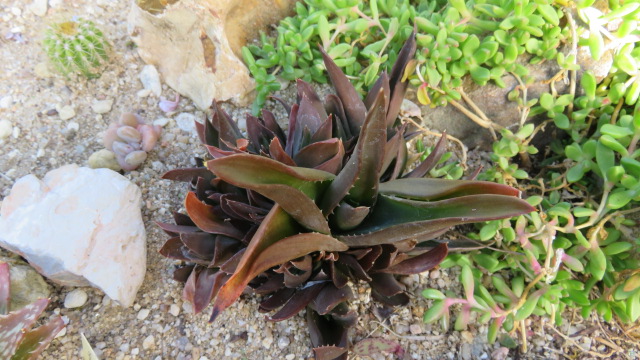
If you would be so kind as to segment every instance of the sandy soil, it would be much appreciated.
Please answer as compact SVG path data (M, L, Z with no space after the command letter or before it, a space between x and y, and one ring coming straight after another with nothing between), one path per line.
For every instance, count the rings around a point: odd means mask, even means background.
M127 1L50 0L47 15L39 18L29 10L30 0L5 0L0 3L0 61L0 119L10 120L13 134L0 142L0 198L6 197L15 180L29 173L41 177L48 171L69 163L84 165L92 152L102 149L101 134L111 121L128 111L138 112L147 121L165 123L161 140L142 167L124 175L142 189L144 206L142 210L148 236L147 275L133 308L121 308L98 290L84 288L90 297L82 308L66 309L63 305L65 295L73 289L52 284L52 301L45 315L61 314L70 321L64 334L55 339L44 355L43 359L77 359L81 348L80 333L85 335L101 359L306 359L312 357L306 328L301 315L280 323L265 322L264 315L257 312L257 298L248 294L222 314L216 324L207 324L208 310L198 315L192 315L190 305L181 301L181 285L171 279L173 262L157 254L166 238L153 221L169 221L171 211L180 209L185 190L181 184L160 180L160 175L167 170L192 165L192 157L205 155L195 135L180 128L174 120L183 113L204 117L187 99L182 99L176 113L168 115L161 112L157 105L159 99L153 96L139 97L142 86L137 77L144 64L130 45L126 30ZM379 321L374 314L375 304L370 300L368 287L358 287L359 299L353 303L362 316L352 335L354 341L371 336L379 336L400 342L410 359L522 359L599 358L613 349L606 342L617 344L621 350L613 357L634 358L633 346L623 338L610 338L621 330L609 328L594 318L585 322L578 316L567 314L568 321L557 330L570 340L557 334L544 319L534 319L530 324L529 349L527 353L486 343L487 326L474 324L464 332L443 332L439 326L423 324L421 318L429 303L419 295L422 288L433 287L460 292L456 273L439 270L405 279L405 284L414 296L410 306L395 311L387 321ZM81 79L67 80L46 67L46 57L40 46L43 31L50 22L64 20L65 15L79 15L96 22L113 45L112 59L100 79L88 81ZM92 101L114 99L112 110L103 115L94 113L91 107ZM77 113L72 119L62 121L55 110L68 105ZM247 110L226 106L237 118ZM162 96L172 99L175 93L165 85Z

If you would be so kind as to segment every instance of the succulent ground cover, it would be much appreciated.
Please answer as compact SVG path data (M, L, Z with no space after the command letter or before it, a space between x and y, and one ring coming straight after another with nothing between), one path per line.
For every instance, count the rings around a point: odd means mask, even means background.
M407 86L406 71L416 49L415 37L410 35L389 75L383 72L363 101L347 78L324 50L320 49L336 93L327 96L324 103L306 82L298 80L298 102L292 106L284 104L289 115L287 132L279 126L270 112L264 110L262 118L248 116L246 138L227 114L214 104L212 120L197 125L200 137L213 160L198 159L200 167L168 171L164 178L189 182L190 189L185 199L186 214L175 213L175 224L159 224L171 237L160 251L163 255L186 262L174 272L175 279L186 282L183 296L193 303L196 312L202 311L213 299L212 321L238 298L248 285L264 297L259 309L264 312L277 311L269 318L274 321L287 319L305 308L312 343L318 359L346 357L348 328L355 324L357 314L350 310L348 302L354 295L348 283L364 281L371 285L373 298L388 306L406 305L410 299L395 276L421 273L439 264L447 255L447 242L428 242L441 235L454 225L507 218L532 211L532 207L519 197L519 191L509 186L490 182L423 178L440 160L444 146L444 139L432 154L410 171L406 142L416 135L415 129L397 119Z

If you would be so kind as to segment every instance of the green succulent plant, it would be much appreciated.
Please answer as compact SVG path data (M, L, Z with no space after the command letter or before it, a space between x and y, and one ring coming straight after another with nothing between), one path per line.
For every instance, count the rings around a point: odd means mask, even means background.
M43 48L50 60L57 70L67 77L73 73L78 73L88 78L96 78L100 76L100 71L108 59L108 53L109 45L103 34L92 21L74 18L73 20L51 24L45 33L43 41Z
M46 323L34 329L32 329L38 318L44 310L49 302L49 299L39 299L21 309L15 311L9 312L10 294L10 280L9 265L6 263L0 263L0 358L4 359L19 360L34 360L41 354L55 336L65 325L62 319L58 316L54 317Z
M232 119L214 103L212 120L197 125L198 133L213 160L198 159L198 167L168 171L163 178L190 182L190 188L184 203L187 214L174 213L175 224L158 223L171 237L161 249L162 255L185 262L174 272L174 278L186 282L183 296L193 303L196 312L202 311L213 299L212 321L238 298L247 285L266 298L260 303L260 311L277 311L269 320L277 321L289 318L305 308L312 342L319 359L346 358L348 328L356 322L356 314L348 307L348 300L354 297L349 282L366 281L372 286L372 298L388 306L405 305L410 299L395 276L420 273L434 267L446 257L448 247L456 244L433 240L457 224L506 218L532 211L532 207L518 197L519 192L509 186L479 181L423 178L438 162L444 151L445 141L441 140L428 157L410 170L407 154L407 141L417 133L397 117L408 84L405 78L408 64L415 51L415 37L410 35L389 75L382 73L363 102L347 78L324 50L320 49L336 94L327 95L324 104L310 85L298 79L298 102L291 106L283 103L289 115L289 125L286 133L277 123L271 111L263 110L263 118L247 116L247 138L243 136Z

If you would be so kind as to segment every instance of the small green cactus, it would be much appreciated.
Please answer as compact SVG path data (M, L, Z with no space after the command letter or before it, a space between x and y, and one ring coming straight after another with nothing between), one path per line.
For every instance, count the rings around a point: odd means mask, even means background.
M100 74L100 69L108 58L107 53L109 46L102 32L97 28L93 22L86 20L74 18L70 21L52 24L46 32L43 42L44 49L52 63L62 74L68 77L72 73L79 73L89 78L97 78Z

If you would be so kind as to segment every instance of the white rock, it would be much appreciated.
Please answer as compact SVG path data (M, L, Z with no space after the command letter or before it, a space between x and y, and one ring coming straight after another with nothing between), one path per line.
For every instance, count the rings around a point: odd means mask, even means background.
M163 127L169 123L171 119L164 117L163 118L159 118L153 121L153 125L157 125Z
M61 120L67 120L73 118L76 114L75 109L70 105L66 105L61 107L57 105L56 109Z
M114 100L112 99L107 99L105 100L95 100L93 101L91 106L93 111L98 114L103 114L107 113L111 111Z
M178 316L180 312L180 308L179 306L175 304L171 304L169 311L170 314L177 317Z
M67 165L51 171L41 181L33 175L28 175L17 180L10 193L3 201L0 210L0 246L21 255L40 273L61 285L80 286L94 286L101 289L111 298L126 306L132 305L136 294L144 278L146 267L146 236L140 210L141 204L141 191L136 185L112 170L86 168L75 165Z
M34 0L34 2L29 6L29 10L36 15L40 17L44 17L46 14L47 10L47 6L48 0Z
M0 120L0 140L9 137L12 133L13 126L12 125L11 121L10 121L6 119L2 119L4 120Z
M154 335L149 335L143 340L142 347L146 350L155 347L155 340L153 336Z
M183 131L195 134L196 132L195 121L197 120L196 116L190 113L181 113L176 116L175 120L178 127Z
M11 95L7 95L1 98L0 99L0 108L4 109L8 109L11 105L13 101L13 99Z
M75 308L83 306L87 302L88 296L86 292L80 289L76 289L66 294L64 302L64 308Z
M159 74L154 65L145 65L139 75L139 78L145 89L149 90L154 93L158 97L160 97L162 90L160 78Z
M150 313L150 310L148 309L142 309L138 312L137 317L138 320L143 320L147 318Z

